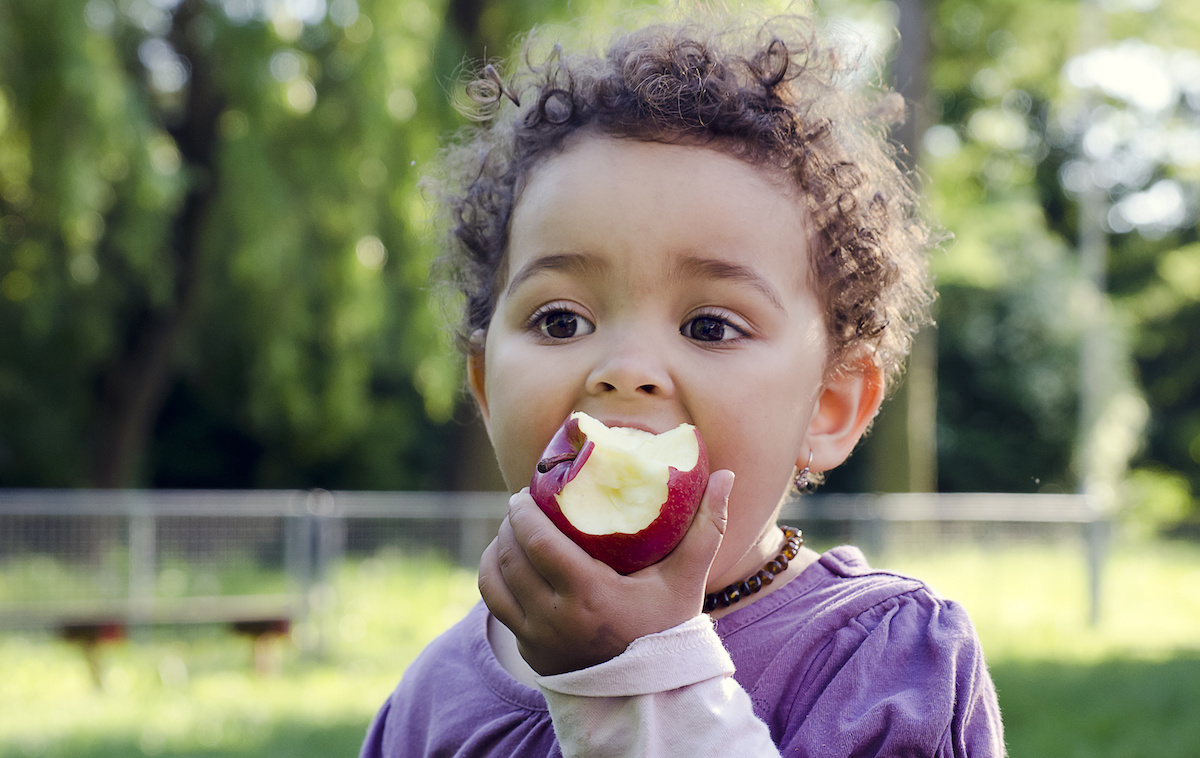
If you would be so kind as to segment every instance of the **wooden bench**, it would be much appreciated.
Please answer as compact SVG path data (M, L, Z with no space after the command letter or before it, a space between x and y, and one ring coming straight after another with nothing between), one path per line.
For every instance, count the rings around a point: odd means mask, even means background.
M277 641L288 634L303 608L302 597L295 595L245 595L142 599L121 599L55 604L29 604L0 606L0 630L52 629L60 638L79 645L83 651L94 683L100 687L103 673L100 655L102 645L128 639L135 630L152 627L172 627L206 625L223 626L253 641L255 670L262 674L275 673L273 648Z

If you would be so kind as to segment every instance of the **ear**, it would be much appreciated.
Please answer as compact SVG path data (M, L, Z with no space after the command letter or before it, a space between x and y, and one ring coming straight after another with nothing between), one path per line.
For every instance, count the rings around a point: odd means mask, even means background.
M834 369L826 379L807 433L808 450L812 452L811 468L815 471L826 471L836 467L846 460L870 425L878 411L884 396L884 374L872 355L868 354ZM808 451L797 462L798 469L808 465Z
M485 371L485 350L486 332L480 328L472 334L469 340L467 362L468 381L471 393L478 406L485 426L490 428L490 415L486 392Z

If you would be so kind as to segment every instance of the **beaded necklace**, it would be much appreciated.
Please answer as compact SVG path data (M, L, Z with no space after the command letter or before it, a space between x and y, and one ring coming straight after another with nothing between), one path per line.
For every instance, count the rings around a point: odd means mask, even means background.
M786 542L780 553L755 574L739 582L735 582L716 592L706 594L704 604L704 612L708 613L718 608L725 608L759 591L765 586L771 584L775 576L784 572L787 568L791 559L795 558L803 544L803 536L799 530L789 526L781 526Z

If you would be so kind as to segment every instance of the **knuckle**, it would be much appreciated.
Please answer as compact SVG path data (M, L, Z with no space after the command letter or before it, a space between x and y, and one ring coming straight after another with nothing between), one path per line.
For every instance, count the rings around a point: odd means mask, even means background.
M521 564L524 559L519 548L514 542L506 542L498 546L497 553L497 564L502 573L506 573L515 567Z
M482 597L486 601L493 591L494 581L490 573L481 571L477 578L477 587Z
M539 528L529 532L526 536L525 543L526 550L530 555L543 556L551 554L555 551L555 547L556 541L553 534L544 529Z

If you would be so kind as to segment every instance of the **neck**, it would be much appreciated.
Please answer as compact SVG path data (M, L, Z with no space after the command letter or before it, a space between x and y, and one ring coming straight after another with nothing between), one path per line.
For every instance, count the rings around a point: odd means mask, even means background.
M709 575L704 592L709 593L718 591L730 584L744 579L761 569L764 564L779 553L786 541L780 528L771 521L761 532L745 552L736 561L732 566L722 569L719 575L715 573Z
M794 578L817 557L815 552L803 550L803 538L799 530L787 526L772 530L779 548L770 559L759 563L741 578L715 590L710 587L705 599L704 610L715 618L723 616L735 607L742 607L768 595ZM769 544L760 538L757 542L761 544Z

